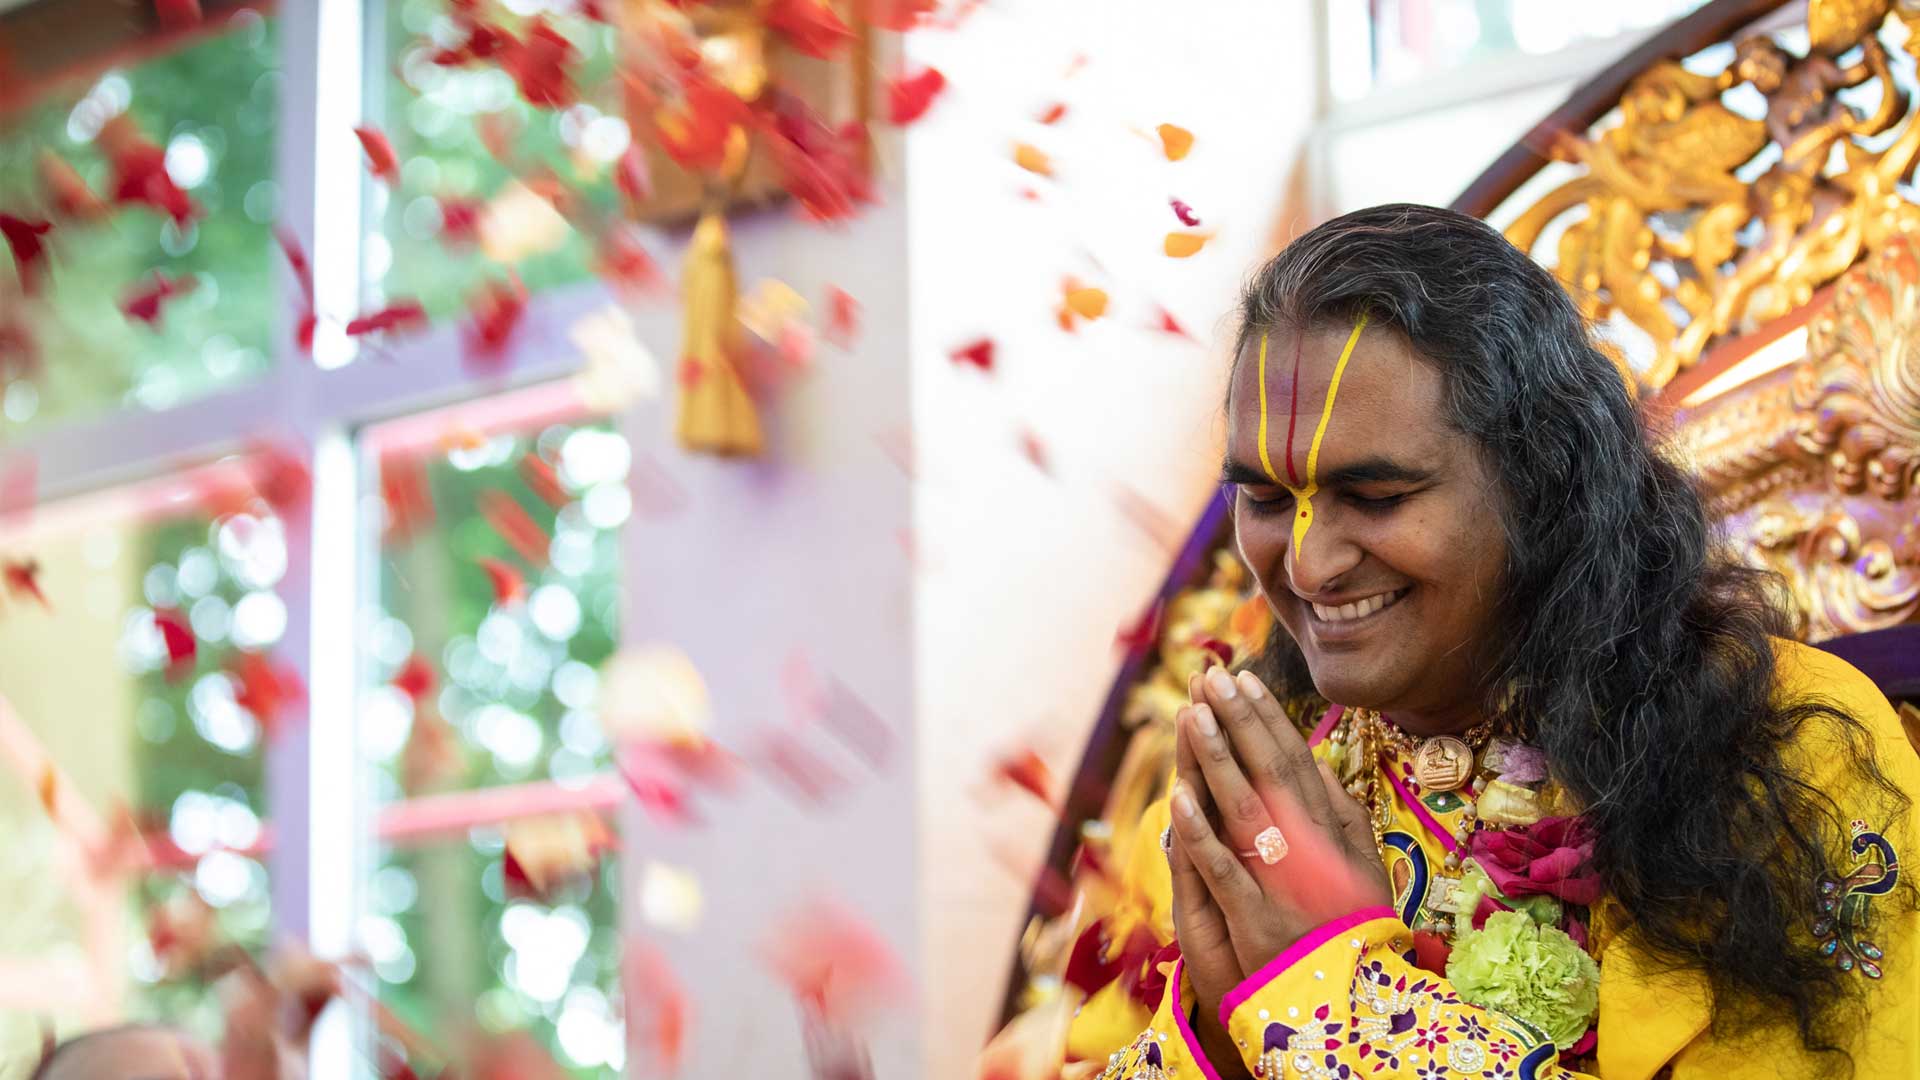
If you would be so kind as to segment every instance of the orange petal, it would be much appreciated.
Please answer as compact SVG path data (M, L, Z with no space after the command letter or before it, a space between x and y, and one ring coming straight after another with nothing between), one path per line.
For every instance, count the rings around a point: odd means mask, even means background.
M55 816L58 799L57 781L59 776L51 763L45 763L42 767L37 782L36 789L40 804L49 816Z
M1169 161L1181 161L1190 152L1194 139L1192 133L1181 127L1168 123L1161 123L1156 129L1160 137L1165 155Z
M1175 258L1187 258L1199 252L1211 237L1205 234L1171 232L1166 235L1164 242L1165 255Z
M1014 154L1015 161L1021 168L1038 175L1052 177L1053 173L1051 160L1046 154L1030 144L1016 144Z
M1103 289L1087 287L1070 290L1066 296L1066 306L1076 314L1085 319L1091 320L1100 318L1107 310L1109 299L1108 295Z

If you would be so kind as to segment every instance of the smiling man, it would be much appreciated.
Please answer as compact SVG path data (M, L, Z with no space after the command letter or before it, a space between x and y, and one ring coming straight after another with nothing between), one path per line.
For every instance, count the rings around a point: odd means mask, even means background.
M1691 482L1652 445L1621 377L1554 279L1484 223L1435 208L1387 205L1339 217L1297 239L1248 285L1229 385L1224 473L1239 550L1281 628L1246 671L1197 674L1176 723L1176 778L1141 824L1165 851L1133 851L1122 872L1120 975L1081 1002L1069 1040L1070 1069L1118 1077L1573 1077L1920 1076L1920 916L1898 857L1915 846L1907 793L1920 790L1920 767L1888 703L1865 677L1832 656L1785 639L1762 576L1717 552ZM1313 694L1334 704L1323 716L1289 716L1282 706ZM1134 921L1166 948L1143 950Z

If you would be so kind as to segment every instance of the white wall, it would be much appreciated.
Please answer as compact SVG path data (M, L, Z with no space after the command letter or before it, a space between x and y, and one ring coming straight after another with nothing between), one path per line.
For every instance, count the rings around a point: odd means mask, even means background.
M782 664L799 648L818 672L839 678L892 727L892 760L876 771L819 729L800 737L849 779L833 801L818 809L795 801L754 772L735 796L699 799L703 825L664 830L630 805L623 820L629 883L644 860L657 860L697 874L705 897L702 921L690 934L665 933L644 923L630 887L624 913L627 930L659 945L684 983L694 1010L683 1077L807 1077L795 1006L756 953L771 924L810 896L839 900L883 935L907 966L916 963L914 791L912 600L907 562L893 535L911 519L907 482L872 436L904 421L907 411L906 211L897 184L882 205L843 229L825 229L766 214L736 226L735 249L743 286L778 277L818 304L828 283L846 288L866 306L865 328L850 355L826 347L786 401L765 411L768 454L746 464L685 455L672 446L671 395L622 419L636 456L660 463L689 494L685 512L655 521L635 516L625 532L626 643L668 642L685 651L704 674L714 705L714 737L743 751L761 730L793 726L781 685ZM920 1076L919 1015L905 1002L879 1026L872 1047L879 1077ZM640 333L670 375L679 347L677 306L641 312ZM627 1075L652 1075L643 1059L634 1059Z
M1238 0L1175 6L1143 0L1009 0L981 7L959 35L924 31L909 39L909 55L943 69L951 89L908 137L912 422L920 457L913 526L925 561L917 579L914 630L922 931L929 1078L964 1077L995 1020L1036 865L1054 826L1039 805L1012 797L985 807L975 798L996 754L1029 739L1061 774L1069 774L1116 668L1112 634L1145 606L1171 557L1121 512L1116 493L1126 486L1159 507L1182 534L1214 489L1226 348L1219 339L1243 276L1292 225L1282 207L1311 109L1314 37L1306 3ZM1113 294L1109 316L1069 336L1053 322L1062 276L1070 274ZM1161 253L1162 235L1178 226L1167 199L1184 198L1219 236L1199 256L1180 262ZM1146 134L1163 121L1187 126L1198 138L1187 160L1169 164ZM990 376L949 362L950 349L984 335L997 341L999 366ZM1028 141L1053 156L1056 179L1033 179L1011 164L1014 141ZM1049 448L1054 476L1035 470L1019 449L1020 428L1030 427ZM1193 343L1152 330L1161 303L1201 340ZM1052 129L1030 119L1056 100L1069 108ZM996 851L1014 858L1025 872L1002 871Z

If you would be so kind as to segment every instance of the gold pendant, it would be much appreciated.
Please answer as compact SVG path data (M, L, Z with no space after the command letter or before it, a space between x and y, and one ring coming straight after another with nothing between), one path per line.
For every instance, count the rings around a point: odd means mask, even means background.
M1466 783L1472 771L1473 755L1467 744L1458 738L1443 735L1426 739L1417 750L1413 766L1414 775L1426 792L1450 792L1458 789Z

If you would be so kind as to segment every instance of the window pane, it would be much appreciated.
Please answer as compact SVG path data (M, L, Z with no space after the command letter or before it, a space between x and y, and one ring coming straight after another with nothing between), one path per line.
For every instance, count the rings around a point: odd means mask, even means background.
M48 222L45 280L29 296L17 274L0 274L0 406L12 430L120 406L163 409L265 371L275 342L276 297L284 279L276 266L270 228L279 210L273 169L280 89L274 21L248 11L177 51L106 71L82 82L50 88L32 106L0 119L0 210L32 223ZM97 212L84 206L89 197L109 204Z
M1583 42L1665 25L1700 6L1705 0L1623 0L1613 3L1594 3L1589 0L1374 0L1372 26L1372 89L1381 89L1512 55L1549 53ZM1334 55L1352 55L1336 41Z
M381 606L368 646L376 681L361 726L386 831L425 803L402 801L452 791L496 798L512 790L558 792L562 802L604 780L612 758L595 710L598 669L615 647L619 611L618 542L628 511L628 443L606 423L543 423L523 430L480 434L449 417L442 437L429 447L385 448L372 436L388 518L382 546ZM361 928L384 999L401 1018L457 1052L466 1017L491 1033L523 1032L582 1077L616 1073L625 1055L619 1020L618 867L610 856L568 864L574 872L540 890L537 868L510 868L508 844L548 828L512 853L520 860L567 851L579 822L600 830L600 808L555 818L481 814L474 829L442 823L433 842L387 844L367 892L370 908Z
M281 524L233 472L220 486L222 509L154 519L142 511L152 500L93 495L75 527L4 539L10 569L33 558L44 606L14 580L0 626L0 692L72 785L55 798L69 821L67 794L86 805L77 815L138 829L154 866L88 879L68 871L80 844L42 809L43 779L0 768L0 833L10 838L0 862L0 909L11 913L0 933L0 965L54 973L44 1004L63 1031L124 1019L165 1018L217 1036L220 1010L211 989L223 944L257 948L271 941L264 841L263 753L276 714L260 692L258 665L267 665L287 619L274 589L287 565ZM0 1058L29 1061L39 1039L31 1011L0 1010L11 1019L0 1030ZM69 509L57 504L37 511L59 518Z
M371 207L380 231L367 245L366 270L374 306L404 298L418 300L436 319L460 312L481 284L501 279L510 265L531 292L593 277L593 239L566 225L546 201L512 179L546 173L563 179L587 219L613 221L618 204L609 166L628 145L628 127L606 96L561 110L532 107L497 61L455 67L434 62L435 53L458 44L460 36L441 0L395 0L387 5L388 76L385 83L385 129L402 164L400 184L371 184ZM612 28L571 13L544 16L575 48L580 59L570 68L580 86L612 89L616 36ZM476 236L473 216L490 203L514 224ZM504 164L487 148L482 125L499 133L512 158ZM524 33L526 22L504 16L512 33Z

